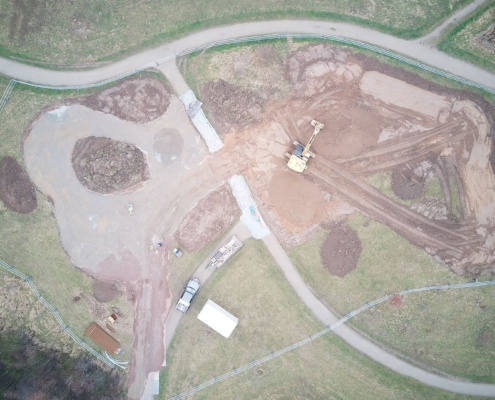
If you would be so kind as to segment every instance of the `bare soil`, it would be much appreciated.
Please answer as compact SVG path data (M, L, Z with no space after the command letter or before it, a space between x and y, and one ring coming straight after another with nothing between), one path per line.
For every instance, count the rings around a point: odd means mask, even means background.
M225 185L220 189L213 192L199 202L185 217L177 229L175 236L179 243L179 246L189 252L199 251L211 241L220 238L226 229L235 222L239 215L239 209L235 200L229 189Z
M404 164L394 168L392 175L392 190L398 197L404 200L410 200L418 198L423 191L424 185L427 177L423 174L419 175L415 173L415 165L408 164Z
M488 330L483 330L479 335L477 341L479 345L487 348L491 348L495 345L495 341L492 332Z
M143 153L134 145L117 141L107 138L91 136L77 141L74 148L72 156L72 165L79 181L88 189L98 193L109 194L121 191L125 189L130 190L135 189L141 184L149 178L148 168L146 159Z
M347 226L343 225L337 225L329 232L320 250L320 254L322 259L323 264L331 274L339 277L343 277L353 270L357 268L357 263L362 250L361 242L356 232Z
M495 45L495 25L494 25L484 34L482 36L483 39L493 45Z
M211 81L206 83L201 91L202 95L202 99L210 112L209 116L213 121L216 127L219 127L221 132L224 132L230 128L238 129L261 119L262 114L265 102L258 94L229 83L222 79L216 81Z
M37 208L37 202L35 190L28 175L19 165L16 160L11 157L5 157L0 160L0 198L4 203L7 208L20 213L27 214Z
M119 292L117 287L115 283L97 280L95 280L92 286L93 295L98 302L106 303L112 300L118 296Z
M163 114L169 106L172 93L165 82L152 76L142 76L138 77L131 77L112 87L91 95L67 100L65 104L80 104L97 111L114 115L123 120L139 123L146 123L154 120Z
M400 308L402 305L403 301L400 295L396 293L397 294L393 294L389 299L389 304L391 307Z

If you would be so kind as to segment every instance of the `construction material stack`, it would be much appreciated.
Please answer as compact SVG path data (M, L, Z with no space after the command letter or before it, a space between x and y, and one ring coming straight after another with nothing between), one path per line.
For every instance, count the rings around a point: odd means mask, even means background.
M218 252L213 256L210 262L207 267L209 269L215 268L219 268L231 257L242 247L242 242L234 236L233 236L230 241L220 248Z

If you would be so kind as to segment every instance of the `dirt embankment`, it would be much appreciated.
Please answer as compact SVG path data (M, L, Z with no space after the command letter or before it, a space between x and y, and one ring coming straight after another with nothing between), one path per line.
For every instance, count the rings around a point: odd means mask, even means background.
M27 173L20 167L16 160L11 157L5 157L0 160L0 198L4 203L7 208L20 213L26 214L36 209L37 205L36 193Z
M149 178L148 167L146 159L143 153L135 146L131 144L120 142L107 138L91 136L77 141L74 148L72 156L72 165L79 181L88 189L101 194L109 194L118 192L124 190L129 190L136 189L141 184Z
M163 114L167 109L170 103L171 91L165 82L154 77L150 76L141 76L126 79L115 86L103 90L91 95L67 100L65 104L69 105L74 104L80 104L96 111L114 115L123 120L139 123L146 123L154 120Z
M189 252L197 251L204 247L211 241L220 238L226 229L235 222L239 215L239 209L235 200L228 188L226 186L213 192L199 202L185 217L177 229L175 236L182 248Z
M356 232L347 226L343 225L335 225L328 234L320 250L320 254L322 259L323 264L331 274L339 277L343 277L350 272L357 268L357 263L362 250L361 242Z

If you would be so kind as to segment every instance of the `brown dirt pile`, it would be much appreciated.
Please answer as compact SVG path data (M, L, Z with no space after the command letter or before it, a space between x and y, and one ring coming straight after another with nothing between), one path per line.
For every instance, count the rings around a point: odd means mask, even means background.
M111 139L91 136L77 141L74 148L72 156L72 164L78 180L88 189L98 193L107 194L113 193L134 187L145 181L149 178L147 163L144 155L136 146L122 142L115 141Z
M326 217L325 204L325 200L317 185L304 178L300 175L286 170L274 174L271 181L268 185L268 193L270 201L274 211L285 229L295 231L301 230L320 222Z
M398 293L394 294L389 298L389 305L392 307L399 308L401 307L403 302L401 297Z
M189 252L197 251L204 247L211 241L220 238L226 229L232 225L238 217L239 211L237 204L230 191L225 186L221 189L213 192L199 202L186 216L179 226L175 235L181 247Z
M320 250L320 254L322 259L323 264L331 274L339 277L343 277L350 272L356 269L358 260L362 250L361 242L356 232L348 227L343 225L339 225L331 229Z
M482 346L487 348L491 348L495 345L495 341L492 332L488 330L483 330L479 335L477 339L477 343Z
M210 112L210 114L216 125L221 125L220 129L224 131L231 127L239 128L261 119L265 101L257 94L220 79L217 81L211 81L206 83L202 90L202 99Z
M400 198L404 200L410 200L418 198L421 194L423 190L426 179L426 175L417 175L415 172L415 166L410 164L405 164L397 167L393 170L391 182L393 192Z
M97 280L96 279L92 286L93 295L98 302L106 303L114 299L119 294L117 286L114 283Z
M97 111L114 115L123 120L140 123L146 123L154 120L163 114L167 109L170 103L171 93L165 82L149 75L140 77L133 77L125 80L113 87L101 91L93 95L81 97L69 100L67 104L80 104Z
M7 208L17 212L26 214L36 209L37 205L35 190L30 180L28 175L19 165L16 160L11 157L5 157L0 160L0 198L4 203Z

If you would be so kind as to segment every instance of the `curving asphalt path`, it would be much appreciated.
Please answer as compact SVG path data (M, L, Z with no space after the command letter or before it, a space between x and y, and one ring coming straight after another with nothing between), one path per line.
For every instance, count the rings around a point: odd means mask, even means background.
M292 20L283 20L246 23L214 28L194 34L154 49L147 50L105 67L87 71L68 72L48 70L0 58L0 73L16 79L39 84L58 86L94 83L119 75L164 57L199 45L221 40L265 34L292 33L331 34L367 42L404 55L470 80L495 88L495 75L463 61L451 57L423 43L427 39L435 37L452 21L461 17L483 3L483 0L476 0L473 4L455 14L440 27L424 38L414 41L408 41L365 28L349 24L324 21ZM336 331L344 340L376 361L403 375L409 376L428 385L463 394L495 397L495 385L474 383L459 381L439 376L420 369L397 358L376 346L347 327L343 326ZM274 236L270 235L264 241L291 284L303 301L324 324L328 325L335 320L335 316L311 293Z
M346 23L340 23L325 21L301 20L276 20L274 21L252 22L214 28L193 34L162 46L139 53L107 66L87 71L54 71L23 64L7 59L0 59L0 73L16 79L42 85L60 86L81 85L95 83L136 69L154 61L185 50L220 40L233 39L240 37L282 33L321 34L335 35L370 43L414 59L464 78L495 88L495 76L489 72L466 62L449 56L425 44L421 40L409 41L366 28Z

